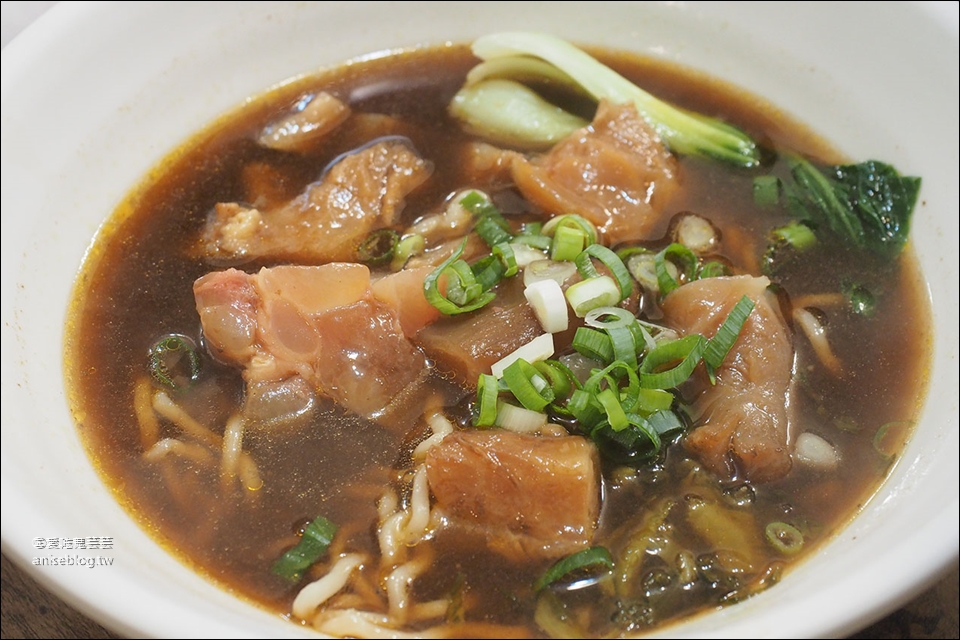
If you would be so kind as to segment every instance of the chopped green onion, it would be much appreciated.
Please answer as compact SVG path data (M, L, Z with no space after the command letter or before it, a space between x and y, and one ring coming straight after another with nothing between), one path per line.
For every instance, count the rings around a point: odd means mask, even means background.
M453 302L459 305L464 305L474 300L486 290L482 282L478 281L472 268L461 258L451 263L446 271L448 276L447 285L447 297ZM484 273L484 269L479 269L478 273Z
M613 347L609 335L601 331L587 327L578 327L574 335L572 346L576 351L587 357L607 363L612 362L614 355Z
M399 241L399 234L392 229L382 228L371 232L360 244L357 251L360 262L370 265L378 265L386 263L392 259Z
M474 426L483 427L493 426L496 420L498 409L497 403L499 392L499 382L495 376L488 374L481 374L478 381L477 392L477 402L475 406L475 413L473 421Z
M606 329L607 334L609 335L613 352L613 359L623 363L633 370L637 369L637 345L634 332L628 327L612 327Z
M567 399L574 388L579 388L580 384L570 369L558 360L546 360L533 363L537 370L547 378L554 393L555 398L554 402L563 401Z
M550 258L559 261L573 261L584 249L587 238L586 233L580 229L572 226L558 226L554 235L550 249Z
M610 424L605 421L600 422L590 433L591 438L600 450L604 457L615 463L637 467L647 463L659 454L661 447L661 440L659 435L649 422L637 414L627 413L627 427L619 431L613 429Z
M582 383L584 389L593 393L597 393L605 383L609 386L615 386L617 380L626 375L628 380L628 386L621 395L622 402L626 404L626 409L632 411L638 397L639 387L639 379L636 370L623 361L617 360L601 369L592 371L590 377Z
M698 261L696 255L682 244L672 243L655 255L654 262L660 295L665 296L678 287L685 281L689 281L694 278ZM677 267L679 279L674 277L667 269L668 262Z
M665 390L661 389L641 388L639 395L637 409L642 415L649 416L659 411L669 410L673 403L674 398L673 394Z
M492 292L483 290L476 280L468 265L465 271L462 267L467 265L460 258L467 242L466 237L457 250L424 279L423 288L427 301L445 315L455 315L477 309L489 303L496 296ZM447 296L440 292L438 284L440 276L447 274Z
M422 235L415 233L401 238L396 246L391 264L391 270L396 271L401 270L410 258L416 255L423 253L425 246L425 240Z
M623 327L636 323L636 318L633 313L628 310L621 307L611 306L594 309L588 312L584 317L585 324L591 327L602 329L607 329ZM605 319L612 315L613 319Z
M504 263L496 256L492 254L488 254L469 267L477 286L483 291L488 291L501 281L505 274L505 270ZM454 264L454 266L460 266L465 263L461 260Z
M660 344L645 357L639 369L640 373L641 386L645 388L670 389L677 386L690 377L700 360L706 347L707 340L702 335L695 334L676 340ZM677 365L670 369L663 371L658 371L661 367L678 361Z
M619 396L612 388L606 388L597 393L596 398L603 408L608 423L614 431L621 431L627 427L628 423L626 413L621 405Z
M493 203L476 191L471 191L461 198L460 204L474 215L477 219L474 229L491 248L502 242L509 242L513 236L508 223L499 210Z
M729 313L713 338L708 341L704 352L703 357L711 383L715 383L715 373L722 363L727 354L737 340L745 322L755 306L754 302L747 296L743 296Z
M313 521L307 525L298 544L283 554L272 566L273 573L292 582L299 581L302 577L304 572L312 565L326 552L336 533L338 527L323 516L319 516Z
M554 353L554 345L553 334L549 333L545 333L528 342L502 358L491 366L491 372L496 378L501 378L505 369L511 364L520 358L530 363L534 363L552 357Z
M562 285L568 279L576 273L576 266L571 262L565 262L546 259L533 261L524 269L523 280L525 286L529 286L535 282L542 280L549 279L555 280L558 284Z
M500 400L498 406L495 426L518 433L530 433L535 432L544 426L547 422L547 414L522 407Z
M586 235L586 240L585 245L588 246L597 242L598 234L595 226L588 220L577 214L563 214L565 215L556 216L547 221L542 228L543 235L548 236L553 236L558 228L564 226L568 226L582 230Z
M614 564L612 559L606 548L597 546L582 550L560 560L550 567L534 584L534 590L538 592L551 585L572 575L589 570L593 571L600 570L607 572L612 571Z
M704 263L700 266L697 272L697 279L703 279L715 277L720 277L729 275L729 270L726 265L718 261L712 260Z
M786 555L793 555L799 552L803 546L804 540L803 534L796 528L784 522L770 522L765 529L765 534L768 541L779 553Z
M589 392L584 389L575 389L571 394L566 406L568 410L577 420L583 429L590 433L603 419L604 415L601 405L597 402L595 394Z
M502 242L492 246L492 253L501 263L503 267L502 277L511 277L518 272L518 266L514 252L510 244L506 242Z
M544 409L555 397L552 387L538 369L525 360L518 359L503 370L503 379L511 392L522 405L527 409L538 412Z
M582 318L590 311L599 307L613 306L621 301L620 290L614 280L608 276L597 276L576 283L567 288L564 295L577 316Z
M475 224L474 231L492 248L498 244L511 242L513 236L505 222L502 218L487 215L479 218Z
M148 352L149 368L151 374L158 383L171 389L178 391L188 388L199 379L200 369L200 360L192 340L186 336L178 334L170 334L156 341Z
M567 301L560 286L555 280L545 279L533 283L524 288L524 295L539 321L544 331L551 333L565 331L569 325Z
M753 183L753 195L754 201L758 206L765 207L773 207L779 202L781 185L779 177L769 175L755 177Z
M647 417L647 421L657 434L662 437L668 437L684 430L684 424L677 414L665 408L654 413ZM654 391L652 390L643 390L646 391Z
M627 298L632 294L633 286L630 274L620 257L613 251L602 245L594 243L586 247L583 251L575 260L578 270L584 278L592 278L598 275L590 259L595 258L601 261L607 268L617 283L620 293L620 298L617 302Z
M526 244L521 240L535 238L546 238L543 236L530 236L526 238L517 235L509 244L514 253L517 266L522 269L534 262L544 260L546 256L543 250L537 248L530 244ZM550 246L548 242L547 248Z
M463 195L460 201L460 205L466 209L476 217L491 216L498 216L502 214L493 203L484 195L477 191L473 190Z
M655 253L638 247L636 251L621 251L620 255L624 259L629 271L633 277L642 288L650 292L655 293L659 293L659 286L658 279L656 274ZM671 264L667 264L667 268L676 271L676 267Z

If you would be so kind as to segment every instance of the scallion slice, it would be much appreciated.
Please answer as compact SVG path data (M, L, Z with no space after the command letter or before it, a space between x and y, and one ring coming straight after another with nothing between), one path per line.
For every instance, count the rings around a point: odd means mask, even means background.
M532 410L500 400L498 404L496 423L497 427L517 433L534 433L547 424L547 417L545 413Z
M391 269L394 271L400 271L411 257L423 253L425 246L425 240L423 236L415 233L401 238L395 248L393 257L391 261Z
M543 225L542 230L543 235L547 236L551 236L555 235L557 229L562 226L567 226L577 228L583 231L586 235L586 240L585 245L590 245L596 243L598 239L598 234L596 228L592 223L581 216L576 214L565 214L552 218Z
M619 394L611 388L607 387L595 395L597 400L603 408L608 423L614 431L621 431L627 427L628 423L626 414L620 402Z
M466 237L457 250L424 279L423 290L427 301L445 315L455 315L471 311L482 307L494 299L495 295L489 291L483 291L482 287L476 283L476 279L469 267L464 270L460 263L465 264L460 258L467 242ZM447 296L439 291L439 279L445 273L447 277Z
M700 360L706 347L706 339L697 333L677 340L660 344L645 357L639 369L641 386L645 388L666 389L676 387L690 377ZM661 371L662 366L678 362L674 367Z
M613 359L614 352L609 335L599 330L586 327L578 327L574 335L572 346L576 351L589 358L603 362L605 364L610 363Z
M634 332L628 327L613 327L605 329L608 335L609 335L613 352L613 360L625 363L631 370L635 370L638 364L637 355L637 346Z
M573 261L584 249L587 238L586 233L581 229L571 226L558 226L553 237L550 249L550 258L559 261Z
M698 260L695 254L682 244L672 243L656 254L654 262L658 285L661 296L665 296L681 285L683 281L690 281L695 277ZM678 270L679 279L674 277L667 269L667 262L673 263Z
M542 411L555 397L553 389L545 377L540 373L538 369L525 360L518 359L504 369L502 377L510 391L525 408L537 412Z
M384 264L393 258L400 239L399 234L392 229L382 228L371 232L360 244L357 251L360 262L372 266Z
M491 289L502 280L505 274L504 267L504 263L496 255L490 254L479 260L470 267L476 282L483 292ZM457 261L461 263L464 261Z
M765 529L765 534L768 541L778 552L787 555L794 555L800 551L804 542L804 536L797 528L789 524L777 521L769 523Z
M550 567L534 584L534 589L538 592L555 583L577 573L590 570L594 571L599 570L607 572L611 571L614 565L613 561L607 549L603 547L598 546L582 550L560 560Z
M153 344L148 353L148 364L151 375L158 383L175 391L180 391L190 387L199 379L200 371L200 360L193 341L186 336L178 334L170 334L163 337Z
M657 412L669 410L673 403L674 397L672 393L663 389L641 388L638 396L637 411L642 415L649 416Z
M636 316L628 310L621 307L611 306L593 309L584 316L584 323L591 327L602 329L608 329L622 327L626 327L631 324L636 322Z
M313 521L307 525L298 544L283 554L272 566L273 573L292 582L299 581L306 570L318 560L326 552L334 537L338 527L323 516L319 516Z
M592 278L599 275L592 263L591 259L596 258L606 266L615 280L619 289L620 295L618 302L625 299L631 295L633 288L631 275L621 259L615 252L602 245L594 243L586 247L581 254L576 257L575 262L579 271L584 278Z
M621 300L620 290L614 280L608 276L598 276L575 283L565 290L565 297L577 316L581 318L595 308L615 305Z
M477 402L474 409L475 412L473 422L474 426L483 427L494 426L497 417L498 407L497 403L499 392L499 382L495 376L488 374L481 374L478 381L477 394Z
M703 354L703 358L711 383L715 383L715 373L722 363L728 352L733 347L747 319L755 306L754 302L747 296L743 296L729 313L715 335L708 341Z

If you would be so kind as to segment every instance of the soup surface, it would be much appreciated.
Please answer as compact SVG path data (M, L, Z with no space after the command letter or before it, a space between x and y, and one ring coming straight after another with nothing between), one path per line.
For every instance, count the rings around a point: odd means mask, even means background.
M648 135L643 152L651 164L643 221L609 215L610 202L579 213L600 229L598 242L618 251L630 272L631 294L610 304L642 319L650 341L715 333L739 298L753 306L712 385L701 363L689 378L648 395L654 409L629 408L628 422L647 424L664 401L677 424L662 430L659 450L630 453L584 426L577 412L543 408L544 421L482 425L478 377L503 357L545 332L522 291L530 266L517 248L518 273L493 284L494 301L475 311L444 317L423 299L424 281L459 248L473 265L491 252L473 231L477 216L457 204L471 189L496 206L514 238L561 213L551 208L614 190L625 202L637 194L599 181L568 199L538 189L545 166L559 174L568 158L549 155L569 143L635 116L617 110L605 124L592 102L547 85L542 92L594 125L549 149L519 149L468 133L447 108L477 60L467 47L453 46L356 63L282 86L213 124L171 155L117 210L98 238L78 281L67 336L66 365L74 414L91 456L120 501L172 553L225 588L296 623L347 636L377 635L385 629L468 637L614 636L640 632L744 599L776 584L784 572L848 522L888 473L917 413L926 382L930 336L928 305L910 247L893 260L850 249L828 232L800 252L773 234L798 219L787 202L757 199L758 175L789 179L794 154L824 165L842 160L828 146L775 108L702 76L629 55L596 50L596 57L660 98L734 124L762 144L761 165L748 169L668 151ZM654 256L673 243L685 244L699 265L717 264L715 278L675 278L680 287L664 295L654 267L651 285L637 256ZM585 322L569 311L569 328L554 331L549 359L583 383L604 364L577 351L573 332ZM331 545L291 573L276 567L281 558L318 528L333 531ZM390 238L377 230L393 229L412 255L364 261L358 244L376 255ZM593 156L573 165L580 176L610 169ZM557 282L564 291L587 276L570 265ZM549 568L572 555L574 568L543 580ZM629 385L615 367L602 385ZM499 382L500 403L519 403ZM439 290L453 297L449 272Z

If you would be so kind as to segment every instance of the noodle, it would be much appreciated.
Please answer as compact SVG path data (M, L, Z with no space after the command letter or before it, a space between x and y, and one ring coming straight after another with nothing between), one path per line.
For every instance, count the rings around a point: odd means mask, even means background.
M149 378L143 377L136 381L134 392L134 409L140 431L140 439L141 445L145 451L149 449L158 441L160 430L160 424L151 406L153 388Z
M826 337L824 328L817 318L808 310L803 308L798 308L793 311L793 318L803 331L812 345L817 356L823 365L835 376L840 376L842 372L842 366L839 360L834 354Z
M343 588L356 568L365 561L365 557L359 554L349 554L339 559L325 576L307 585L300 590L292 605L292 614L305 621L321 605Z
M213 461L213 455L209 450L198 444L192 443L186 443L180 440L173 438L165 438L157 442L143 454L144 459L153 462L159 461L171 454L179 456L194 462L203 463L209 463Z
M385 583L389 605L389 618L392 623L403 624L407 622L408 614L411 604L408 599L409 590L414 579L425 571L429 565L429 556L421 556L421 557L400 565L386 577Z
M153 397L153 406L157 413L174 423L190 436L214 449L220 449L222 438L195 420L179 406L171 400L165 392L159 390Z
M244 420L241 415L235 414L226 423L223 440L221 464L221 484L224 489L228 488L237 476L240 456L242 452L242 442L244 427Z

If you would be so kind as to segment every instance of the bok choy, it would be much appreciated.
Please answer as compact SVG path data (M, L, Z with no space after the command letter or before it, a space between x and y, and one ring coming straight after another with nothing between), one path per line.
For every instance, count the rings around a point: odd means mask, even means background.
M535 80L570 87L588 94L594 101L607 100L619 104L631 103L671 150L677 153L708 157L743 167L753 167L759 165L759 151L755 143L739 129L709 117L684 110L659 100L586 53L563 40L546 34L523 32L505 32L484 36L473 42L473 53L484 61L471 71L463 88L454 98L450 106L451 113L475 132L483 132L501 142L508 140L516 145L533 147L548 145L583 126L584 122L536 96L521 82Z
M804 158L794 157L789 159L793 183L785 185L784 194L788 205L798 217L828 227L850 245L888 258L896 256L902 249L908 237L911 216L917 199L921 181L919 177L901 176L892 166L873 160L851 165L828 166L821 170Z

